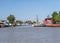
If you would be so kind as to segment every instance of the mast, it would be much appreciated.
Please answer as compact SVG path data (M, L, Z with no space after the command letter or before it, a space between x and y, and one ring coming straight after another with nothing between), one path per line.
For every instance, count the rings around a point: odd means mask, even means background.
M36 15L36 22L38 25L38 15Z

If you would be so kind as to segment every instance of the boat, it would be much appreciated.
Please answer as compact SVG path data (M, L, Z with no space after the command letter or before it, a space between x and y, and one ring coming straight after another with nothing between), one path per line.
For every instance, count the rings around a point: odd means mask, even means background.
M31 26L36 27L46 27L46 25L45 24L41 24L37 25L39 24L35 24Z
M42 25L39 24L38 15L36 15L36 24L31 25L35 27L40 27Z
M40 27L42 25L34 24L31 26L36 27Z
M60 24L51 24L49 25L45 25L48 27L60 27Z
M38 16L36 16L36 24L31 25L34 27L46 27L46 25L42 23L39 23Z

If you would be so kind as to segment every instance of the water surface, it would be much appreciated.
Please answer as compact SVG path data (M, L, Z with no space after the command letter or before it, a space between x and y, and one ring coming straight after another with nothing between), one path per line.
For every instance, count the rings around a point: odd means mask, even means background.
M12 27L0 28L0 43L60 43L60 27L38 27L24 26L15 26L17 27Z

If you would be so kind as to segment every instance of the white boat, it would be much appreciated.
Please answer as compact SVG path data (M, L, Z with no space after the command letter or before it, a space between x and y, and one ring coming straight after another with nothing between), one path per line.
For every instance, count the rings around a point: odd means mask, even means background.
M40 27L42 25L38 24L34 24L31 26L36 27Z

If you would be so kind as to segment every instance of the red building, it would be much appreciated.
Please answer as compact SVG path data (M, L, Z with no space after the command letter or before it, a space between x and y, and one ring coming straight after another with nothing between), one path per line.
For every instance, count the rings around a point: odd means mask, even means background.
M48 26L55 27L53 26L57 27L60 27L60 24L53 24L52 18L46 18L45 21L45 25Z
M52 19L50 18L46 18L45 20L45 24L53 24L52 21Z

